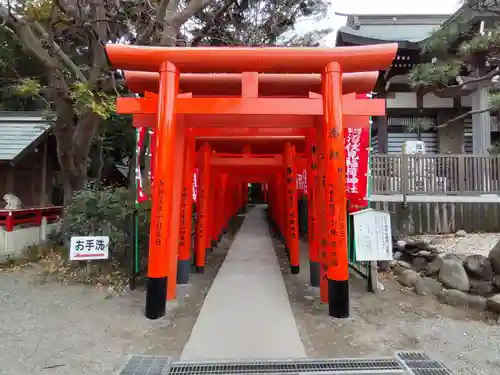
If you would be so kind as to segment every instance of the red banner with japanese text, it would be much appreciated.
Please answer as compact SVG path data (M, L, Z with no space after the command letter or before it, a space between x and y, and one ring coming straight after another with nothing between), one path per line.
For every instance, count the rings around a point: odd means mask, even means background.
M370 145L370 129L369 124L370 118L367 116L360 116L358 120L367 122L367 127L359 128L347 128L344 133L344 137L346 164L346 188L347 198L350 203L350 212L357 211L368 206L368 181ZM369 99L369 96L365 94L357 94L356 99Z

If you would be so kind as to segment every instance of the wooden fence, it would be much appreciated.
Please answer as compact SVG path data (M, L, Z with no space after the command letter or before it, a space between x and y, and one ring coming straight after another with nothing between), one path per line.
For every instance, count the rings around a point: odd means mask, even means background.
M371 194L400 194L407 195L416 194L439 195L465 195L500 194L500 156L481 156L465 154L427 155L416 155L400 154L396 155L380 154L374 154L371 163Z

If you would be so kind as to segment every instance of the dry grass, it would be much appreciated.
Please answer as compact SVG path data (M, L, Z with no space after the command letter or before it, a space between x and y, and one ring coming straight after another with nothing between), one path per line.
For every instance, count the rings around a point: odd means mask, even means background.
M38 271L38 280L42 283L53 281L64 284L81 284L94 285L97 287L105 289L108 296L114 296L122 293L128 289L128 278L125 272L123 271L124 267L117 262L112 260L102 260L90 262L80 261L69 261L68 256L68 250L64 247L54 247L39 245L37 246L30 246L25 249L21 256L8 258L4 263L0 264L0 269L7 271L17 271L23 268L32 268Z

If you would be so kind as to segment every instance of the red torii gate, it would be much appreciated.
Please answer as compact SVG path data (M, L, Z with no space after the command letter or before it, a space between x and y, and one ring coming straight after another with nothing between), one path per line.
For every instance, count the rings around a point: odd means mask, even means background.
M144 98L120 98L117 103L117 112L134 114L135 126L156 125L158 144L152 209L146 316L152 319L164 316L166 297L175 295L178 253L177 246L182 190L180 181L186 181L187 161L184 150L193 149L196 137L223 138L228 142L235 143L234 137L246 136L245 145L257 137L279 137L284 141L291 137L307 137L311 169L319 173L314 185L316 225L313 231L318 236L316 244L328 281L329 312L331 316L344 317L349 314L345 190L344 171L345 167L343 129L352 117L385 115L385 102L381 100L356 100L355 95L343 95L342 73L381 71L391 64L397 50L397 43L359 47L323 48L183 48L141 47L126 45L106 45L107 52L113 68L158 73L158 95L151 94ZM236 73L241 78L241 92L239 98L222 91L217 94L210 90L180 94L180 71L207 75ZM291 74L311 75L321 73L321 95L299 93L294 95L281 77ZM293 147L290 142L285 142L286 170L284 174L287 196L293 200ZM272 97L263 97L267 90L259 89L259 81L271 80L266 74L277 75L276 80L282 80ZM296 226L297 217L288 216L284 231L289 231ZM210 163L210 150L204 145L202 152L205 164ZM191 82L196 86L196 77ZM353 122L348 126L358 125Z

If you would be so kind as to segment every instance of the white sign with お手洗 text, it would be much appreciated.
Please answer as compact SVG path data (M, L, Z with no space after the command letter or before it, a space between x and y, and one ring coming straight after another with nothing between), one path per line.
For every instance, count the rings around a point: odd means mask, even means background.
M109 255L109 236L80 236L76 237L71 237L70 250L70 260L85 260L108 259Z

